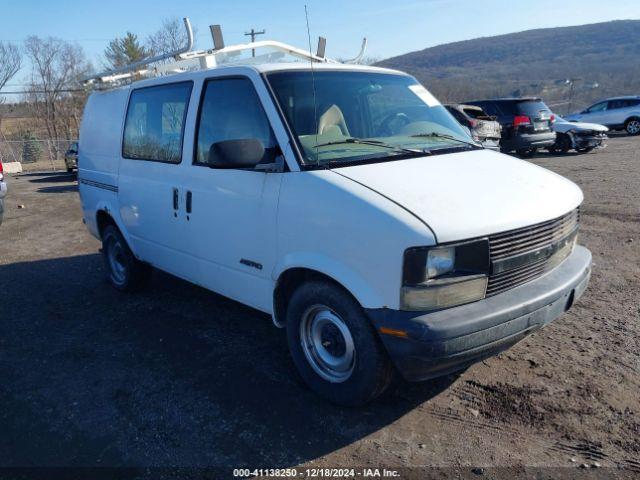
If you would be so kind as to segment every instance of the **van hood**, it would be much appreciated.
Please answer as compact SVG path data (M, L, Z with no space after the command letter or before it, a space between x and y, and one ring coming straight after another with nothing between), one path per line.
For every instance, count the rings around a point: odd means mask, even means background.
M410 159L338 168L334 172L365 186L403 207L428 225L440 243L479 237L531 225L561 216L581 204L583 197L580 188L568 179L526 161L488 150L480 150L429 156Z

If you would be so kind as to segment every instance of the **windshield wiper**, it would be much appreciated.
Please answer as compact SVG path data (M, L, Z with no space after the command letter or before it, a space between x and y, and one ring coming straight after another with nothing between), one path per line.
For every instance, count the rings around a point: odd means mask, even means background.
M411 137L434 138L441 138L450 140L465 144L471 146L478 148L484 148L483 146L476 143L460 139L451 135L434 132L411 135Z
M431 152L425 149L416 149L406 148L386 143L381 141L375 140L368 140L351 137L342 140L338 140L324 143L316 145L311 148L318 148L328 146L346 144L358 144L378 146L385 148L392 149L395 151L399 151L409 153L414 153L422 155L427 155Z

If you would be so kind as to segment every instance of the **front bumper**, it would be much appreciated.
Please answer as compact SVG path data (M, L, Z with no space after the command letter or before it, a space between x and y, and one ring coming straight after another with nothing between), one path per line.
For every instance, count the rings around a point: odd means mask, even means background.
M582 294L587 286L591 271L591 253L584 247L576 246L571 255L557 267L538 279L489 298L462 306L427 313L402 311L386 309L367 309L366 313L378 331L382 326L392 330L408 332L406 338L384 334L380 336L393 362L404 378L410 381L418 381L449 374L508 348L529 334L561 316Z
M602 146L604 141L608 138L605 134L581 134L577 133L572 135L573 144L574 148L596 148Z

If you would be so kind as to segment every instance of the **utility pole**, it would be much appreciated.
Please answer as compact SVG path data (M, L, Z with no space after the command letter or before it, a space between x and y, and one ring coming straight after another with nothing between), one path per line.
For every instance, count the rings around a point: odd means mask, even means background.
M572 113L573 99L574 85L576 81L580 81L583 79L579 78L569 78L571 79L567 79L567 84L568 82L570 87L569 91L568 114Z
M256 31L253 27L250 32L247 32L243 35L252 37L251 38L251 42L253 43L254 42L257 35L261 35L267 33L264 29L260 31ZM252 57L255 57L255 49L252 49Z

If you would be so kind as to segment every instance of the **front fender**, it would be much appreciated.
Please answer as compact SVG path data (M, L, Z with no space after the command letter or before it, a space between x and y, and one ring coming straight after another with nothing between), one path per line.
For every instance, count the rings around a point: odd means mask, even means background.
M306 252L294 252L286 255L276 266L274 270L274 279L279 279L283 273L291 269L298 268L302 268L318 272L329 277L349 291L364 308L383 308L386 306L384 300L383 295L370 285L362 276L342 262L323 254L315 252Z

